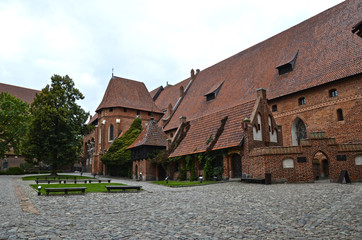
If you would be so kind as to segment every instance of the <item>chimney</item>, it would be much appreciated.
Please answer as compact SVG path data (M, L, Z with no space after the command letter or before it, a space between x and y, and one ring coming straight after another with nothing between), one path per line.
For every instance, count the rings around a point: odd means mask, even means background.
M200 71L200 69L196 69L196 76Z
M181 124L186 122L186 116L181 116L179 117L180 121L180 125Z
M194 69L191 69L191 79L193 79L195 75L195 73Z
M171 102L168 106L168 113L169 115L167 116L170 116L172 112L172 106Z
M257 96L261 98L262 99L266 99L266 89L262 88L258 88L260 89L257 89Z

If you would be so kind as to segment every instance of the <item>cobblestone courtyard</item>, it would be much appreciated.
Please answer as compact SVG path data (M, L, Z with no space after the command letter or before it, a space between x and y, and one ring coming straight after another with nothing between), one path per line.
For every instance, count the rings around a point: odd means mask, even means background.
M148 183L114 179L112 182L122 182L128 184L142 184L145 190L138 193L94 193L82 195L56 196L40 196L27 185L33 182L22 182L19 177L0 176L0 239L362 239L362 183L355 183L351 185L330 183L258 185L233 182L203 186L182 188L169 188Z

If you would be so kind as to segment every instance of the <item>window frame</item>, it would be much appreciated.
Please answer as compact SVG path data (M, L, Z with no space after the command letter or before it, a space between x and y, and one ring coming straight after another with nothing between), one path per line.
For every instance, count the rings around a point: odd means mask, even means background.
M306 105L306 98L305 97L301 97L299 98L298 99L298 104L299 106Z

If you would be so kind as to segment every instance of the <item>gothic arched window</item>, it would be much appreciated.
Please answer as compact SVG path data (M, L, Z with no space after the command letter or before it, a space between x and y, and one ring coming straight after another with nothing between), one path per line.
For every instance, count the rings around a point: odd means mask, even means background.
M292 144L295 146L300 145L300 141L307 138L307 132L306 127L304 123L300 118L296 118L293 122L292 127Z

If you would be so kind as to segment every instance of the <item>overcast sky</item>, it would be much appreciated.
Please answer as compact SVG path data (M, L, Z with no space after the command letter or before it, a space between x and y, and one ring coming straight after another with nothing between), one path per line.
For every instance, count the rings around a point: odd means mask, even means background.
M279 0L270 1L242 0L187 0L171 1L151 0L147 1L137 0L72 0L22 0L0 0L0 82L40 90L50 83L50 78L53 74L68 75L73 79L77 88L86 96L80 103L84 109L92 114L100 102L114 69L114 75L143 82L150 91L161 85L174 84L188 77L192 68L202 70L301 22L343 1L340 0L305 0L301 1Z

